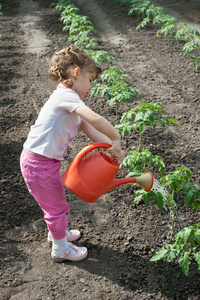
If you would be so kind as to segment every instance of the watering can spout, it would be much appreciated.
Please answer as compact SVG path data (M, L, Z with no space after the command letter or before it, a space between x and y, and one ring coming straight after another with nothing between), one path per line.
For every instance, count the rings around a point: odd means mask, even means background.
M128 183L139 183L146 192L150 191L153 185L153 175L150 171L146 171L144 174L139 177L132 177L119 179L115 179L120 165L112 160L109 156L99 151L88 154L93 150L100 148L108 149L112 145L104 143L94 143L87 146L78 153L73 160L68 168L63 175L62 179L65 185L75 194L80 198L85 201L89 203L93 203L100 197L107 192L121 185Z
M151 189L153 185L154 179L152 172L148 171L145 172L145 173L138 177L130 177L118 179L114 179L111 183L107 190L105 191L107 192L121 185L129 183L137 183L145 190L143 191L149 192Z

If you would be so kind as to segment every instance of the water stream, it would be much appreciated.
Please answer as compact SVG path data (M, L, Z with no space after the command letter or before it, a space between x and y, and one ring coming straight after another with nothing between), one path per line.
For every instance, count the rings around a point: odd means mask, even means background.
M170 196L170 194L167 189L163 186L162 185L155 177L154 179L154 184L152 188L152 190L156 192L158 191L162 194L164 199L164 203L168 203L167 198L167 196Z
M152 190L156 192L160 192L162 194L163 198L163 209L164 209L169 212L170 218L169 226L170 230L168 234L169 237L169 234L172 238L173 234L175 225L175 221L176 215L175 217L176 211L176 203L174 200L170 200L170 204L169 201L169 200L172 196L171 195L165 187L161 185L161 183L156 179L154 179L154 184Z

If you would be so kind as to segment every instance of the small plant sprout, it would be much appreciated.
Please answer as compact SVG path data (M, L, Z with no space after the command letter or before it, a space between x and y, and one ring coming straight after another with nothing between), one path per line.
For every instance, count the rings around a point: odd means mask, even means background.
M138 176L142 173L148 169L152 169L153 168L159 171L160 172L160 176L164 174L165 170L165 166L164 162L160 156L154 155L147 149L143 149L139 152L138 150L133 151L126 157L125 158L123 162L123 165L129 168L130 172L128 173L127 177ZM134 190L134 192L136 196L134 199L133 204L137 204L143 200L146 206L148 207L150 203L151 199L153 199L156 204L161 211L164 203L168 196L169 196L167 192L163 193L163 189L160 184L158 186L158 180L157 182L155 178L154 181L154 185L151 191L147 193L142 189L138 190ZM154 187L157 186L157 188Z
M130 98L132 98L136 95L142 97L140 91L135 88L132 87L127 83L121 80L125 77L128 79L129 75L123 73L123 71L116 67L115 67L108 69L103 72L103 73L100 77L104 84L100 83L98 83L93 87L91 91L91 95L95 95L100 94L102 98L105 94L108 98L109 104L111 106L115 106L116 108L116 119L118 123L118 114L120 105L122 105L126 102L129 102Z
M160 173L160 177L161 175L162 177L165 172L165 166L164 162L160 156L154 155L148 150L150 149L143 149L139 152L138 150L133 151L126 157L125 158L122 164L130 169L130 171L127 176L129 177L133 176L137 176L144 172L149 168L155 167Z
M192 28L191 29L189 25L183 22L179 22L178 26L177 24L177 29L178 29L174 38L178 43L181 40L183 40L187 42L189 42L193 40L194 40L195 35L197 38L200 35L197 29Z
M165 10L161 7L156 7L152 4L149 8L145 10L145 14L146 16L143 20L137 27L137 29L141 27L143 28L144 27L149 23L151 22L153 16L154 19L157 16L162 16L163 14L163 10Z
M152 261L156 261L161 259L166 256L168 262L172 262L176 257L179 258L178 261L179 264L186 276L187 274L188 276L189 268L190 263L191 265L191 260L193 259L197 262L198 266L198 270L200 270L200 253L199 249L200 241L200 223L198 223L182 229L176 235L174 241L174 243L165 245L155 253L153 257L149 260Z
M102 51L87 50L88 54L89 53L96 63L103 64L101 63L105 60L109 62L113 61L117 61L117 58L113 56L112 56L106 51L100 50Z
M138 14L142 14L144 16L146 11L151 4L151 2L147 0L145 1L140 0L136 0L134 1L130 1L131 7L129 11L129 15L133 14L133 12L137 12Z
M158 30L156 35L158 36L161 34L171 37L173 41L179 42L183 40L186 44L181 49L184 53L190 52L194 50L195 54L189 57L193 60L189 64L193 65L194 69L197 71L200 66L200 53L198 39L200 35L197 29L192 28L187 24L181 21L174 17L164 14L164 9L161 7L157 7L152 4L150 0L114 0L115 3L119 2L123 3L127 3L129 7L129 15L133 14L135 11L138 15L142 14L143 18L142 22L137 26L138 29L144 27L151 22L154 26L159 25L161 28Z
M98 44L96 39L90 37L90 34L96 32L92 24L92 23L87 16L80 15L80 11L75 5L70 2L72 1L61 1L54 7L57 9L63 10L61 14L60 21L62 21L64 25L63 30L65 31L69 31L69 36L68 41L74 41L74 44L82 47L88 49L92 48L97 49Z
M96 31L92 25L93 24L89 21L88 17L84 16L80 16L73 19L73 20L70 27L69 32L70 36L74 35L79 34L82 32L87 32L87 35L92 32L94 32L95 33Z
M141 189L135 192L136 196L133 203L138 204L143 198L144 204L148 207L152 198L160 210L162 210L165 203L167 203L170 209L171 213L171 238L174 243L165 245L159 250L155 254L151 259L151 261L156 261L161 259L165 256L167 257L167 261L170 262L177 257L179 257L178 262L184 273L188 275L189 266L192 259L195 259L198 265L200 271L200 253L199 249L200 241L200 223L187 227L183 229L174 236L174 220L176 209L175 192L181 191L185 198L185 205L193 204L193 209L198 209L200 206L200 187L190 181L190 177L192 173L190 169L186 167L179 167L173 172L161 178L161 183L155 179L154 181L154 185L151 191L147 193ZM131 172L129 176L132 176ZM171 190L171 193L168 191Z
M101 74L101 78L102 82L103 82L107 83L111 85L115 83L116 81L121 80L124 78L130 78L130 76L129 75L124 73L120 68L116 67L112 67L106 70Z
M168 198L168 203L172 210L171 221L171 233L172 239L174 236L174 219L176 210L175 197L175 192L177 192L181 191L185 198L185 205L193 204L193 208L198 209L200 206L200 200L198 200L200 196L200 188L196 185L194 183L190 182L190 178L192 174L192 172L189 168L185 167L178 167L174 171L167 175L161 178L162 185L165 187L167 186L171 191L171 197Z
M193 65L195 70L199 70L198 69L200 65L200 37L199 35L196 39L188 42L182 47L182 51L184 52L184 55L188 53L189 53L193 52L194 54L189 57L193 60L190 64Z
M178 124L176 120L170 117L163 117L162 114L162 110L163 106L164 105L159 102L151 103L147 102L143 102L142 104L133 108L127 112L123 114L119 125L116 126L118 129L121 135L125 135L126 134L129 136L132 130L133 129L137 131L140 135L138 149L138 151L140 151L141 143L141 139L146 129L146 126L153 126L154 129L159 121L159 123L160 123L163 128L171 123L175 125Z
M90 38L88 34L91 32L89 31L83 31L76 35L72 35L67 39L70 41L74 41L74 45L82 47L87 49L91 49L92 48L97 49L98 45L97 40L94 38Z
M177 25L177 21L179 21L175 18L167 15L163 15L161 16L157 16L154 21L154 24L158 23L159 25L161 22L162 26L161 29L158 30L156 34L156 36L159 36L159 34L163 34L164 36L168 36L167 35L173 39L176 33Z
M163 196L161 192L159 191L154 191L152 190L147 193L142 189L138 190L134 190L136 191L134 192L136 196L134 199L133 203L137 205L138 204L143 200L147 208L148 207L149 207L150 202L153 199L160 211L162 211L164 202Z
M56 0L50 4L50 7L54 7L54 10L58 9L61 10L65 8L65 7L71 3L71 1L65 0L58 0L60 1Z

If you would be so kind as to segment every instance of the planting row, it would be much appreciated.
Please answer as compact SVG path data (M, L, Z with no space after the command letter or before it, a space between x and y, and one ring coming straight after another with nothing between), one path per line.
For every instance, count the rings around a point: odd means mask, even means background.
M174 17L164 14L164 9L161 7L157 7L152 4L150 0L114 0L115 3L119 2L122 3L126 3L129 7L129 15L136 13L142 16L143 18L142 22L137 26L138 29L144 27L151 22L155 26L159 26L159 29L156 34L158 37L161 33L165 36L169 36L174 41L177 43L183 43L185 44L181 47L181 51L183 51L184 55L191 53L190 57L191 61L189 64L193 65L195 70L196 71L200 70L200 34L197 29L192 28L186 23L181 21Z
M99 95L106 98L110 106L115 106L116 110L116 121L120 123L116 126L121 136L129 136L133 129L139 133L138 149L132 152L124 159L123 163L129 170L128 176L137 176L144 172L149 168L153 169L159 177L151 191L147 193L142 189L135 191L136 196L133 202L136 204L143 200L147 208L152 200L156 203L159 209L162 210L164 205L168 205L171 213L171 234L172 244L166 245L155 254L151 260L154 261L166 256L169 262L176 257L184 273L188 275L189 266L192 259L196 261L200 268L200 253L199 249L200 239L200 223L192 225L183 229L175 235L174 232L174 220L176 212L176 207L175 192L181 193L185 200L185 205L193 205L193 209L200 209L200 187L195 184L190 180L192 173L190 169L183 166L177 168L169 174L165 176L165 165L160 155L154 155L147 149L142 149L142 136L148 126L155 128L159 122L163 128L167 125L171 124L176 125L176 120L170 117L163 117L162 112L163 104L159 102L141 102L141 105L132 108L123 114L119 121L119 111L121 106L135 96L142 98L142 93L138 90L122 80L130 76L114 65L112 67L104 71L100 77L100 81L91 89L91 96ZM61 0L53 3L52 6L61 11L61 15L60 19L64 25L63 30L68 32L68 41L72 41L77 45L85 49L93 58L100 65L103 61L114 62L118 60L105 51L98 51L98 40L94 38L95 30L89 18L80 14L80 10L74 5L72 1ZM120 1L123 2L129 2L132 6L130 13L134 11L142 12L148 15L139 26L141 26L150 21L152 14L156 17L154 23L158 22L158 16L164 18L161 13L162 7L157 10L154 6L150 5L150 1ZM163 31L162 27L159 32ZM153 11L158 12L153 14Z

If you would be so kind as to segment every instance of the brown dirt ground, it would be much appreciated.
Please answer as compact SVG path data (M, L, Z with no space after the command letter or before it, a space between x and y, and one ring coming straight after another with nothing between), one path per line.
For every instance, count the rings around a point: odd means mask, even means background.
M192 262L188 278L184 275L176 262L170 264L164 261L153 263L149 261L153 253L169 240L170 220L169 213L164 211L161 213L153 203L147 209L143 203L137 206L133 205L134 189L129 185L119 187L105 194L93 204L85 203L67 190L67 196L71 209L69 215L70 228L78 228L82 233L82 238L77 244L87 246L89 250L88 258L82 262L57 264L52 261L50 255L51 250L46 241L47 232L42 213L34 199L28 193L19 169L19 159L22 148L30 127L34 122L41 107L55 87L47 78L48 63L53 52L67 45L67 34L62 31L63 24L59 22L60 13L49 7L50 0L1 0L3 6L0 31L3 35L0 42L1 64L1 110L0 115L6 117L1 121L1 204L0 208L1 220L0 232L1 236L1 285L0 289L1 299L23 300L84 299L157 299L200 300L200 279L196 264ZM86 1L76 1L82 13L90 17L97 31L96 35L100 49L106 50L119 59L115 64L132 77L128 82L142 92L144 101L160 101L165 104L165 114L178 119L178 125L166 128L148 129L143 138L143 147L162 157L169 172L182 165L189 167L193 172L193 181L199 185L200 163L200 140L199 135L200 113L200 74L194 72L193 67L189 65L190 57L183 56L179 50L181 45L175 44L169 39L155 36L156 29L150 26L140 30L135 29L139 20L137 16L127 16L128 11L126 5L114 5L112 1L102 0ZM200 1L183 1L156 1L172 12L199 27ZM184 227L199 221L199 212L183 206L183 200L180 195L176 195L177 206L176 231ZM93 109L107 118L115 125L115 110L109 107L105 99L96 98L86 98L86 103ZM71 147L62 167L63 172L78 151L90 142L79 132L78 137ZM127 154L137 146L138 136L134 133L123 139L124 148ZM141 102L141 99L135 99L123 107L120 113ZM118 176L127 174L127 170L121 169Z

